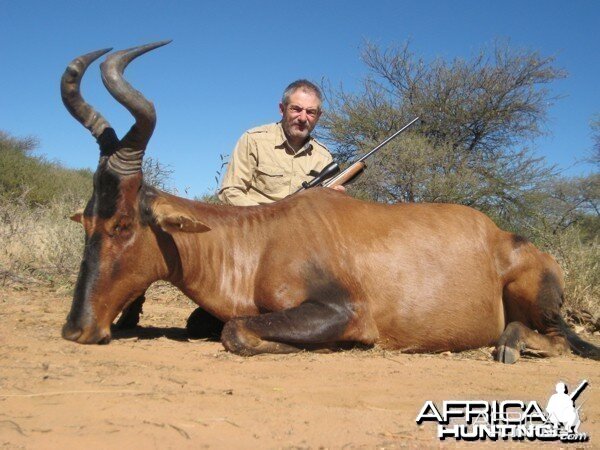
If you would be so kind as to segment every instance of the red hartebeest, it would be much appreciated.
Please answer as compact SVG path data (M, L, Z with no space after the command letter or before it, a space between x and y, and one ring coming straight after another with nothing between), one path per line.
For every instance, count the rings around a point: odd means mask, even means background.
M112 321L156 280L168 280L212 316L226 323L220 337L226 349L244 355L294 352L301 349L336 348L355 343L414 352L454 351L496 344L496 359L508 364L517 360L521 352L528 349L549 357L572 350L582 356L599 359L600 349L580 339L565 323L559 312L563 301L563 275L555 260L522 238L498 229L486 215L466 207L442 204L412 204L388 205L363 202L329 189L311 189L270 205L251 207L214 206L176 197L144 185L141 168L142 158L155 124L155 107L123 79L123 70L135 57L167 43L161 42L114 53L101 64L102 79L110 94L132 113L136 123L121 140L104 118L82 99L78 85L88 65L109 50L102 50L79 57L69 64L61 83L63 100L70 113L94 134L100 146L100 161L94 177L94 192L83 213L74 216L85 228L85 248L72 305L62 332L64 338L82 343L108 343Z

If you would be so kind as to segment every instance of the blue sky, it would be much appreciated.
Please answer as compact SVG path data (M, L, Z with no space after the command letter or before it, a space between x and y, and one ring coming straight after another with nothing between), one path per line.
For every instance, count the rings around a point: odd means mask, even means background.
M550 109L546 129L549 134L528 144L535 152L571 175L589 173L591 166L576 163L592 148L590 121L600 110L600 37L597 31L600 20L600 1L368 1L306 1L297 3L277 1L99 1L0 1L0 86L0 129L16 136L36 136L40 141L39 153L73 168L97 166L98 150L93 137L65 111L60 99L59 80L67 63L77 55L110 46L120 49L164 39L174 39L171 44L139 58L126 70L127 79L155 103L159 123L146 153L174 170L173 183L183 195L196 196L216 188L214 177L220 165L219 154L228 154L244 129L278 120L278 103L282 89L290 82L300 77L320 81L323 77L352 91L366 71L358 55L365 39L382 46L399 45L410 39L412 51L426 59L468 57L496 39L508 39L513 47L537 50L543 55L556 57L556 66L566 69L570 76L551 85L553 94L562 96ZM96 63L88 71L81 87L86 100L97 108L121 135L134 123L126 111L104 90Z

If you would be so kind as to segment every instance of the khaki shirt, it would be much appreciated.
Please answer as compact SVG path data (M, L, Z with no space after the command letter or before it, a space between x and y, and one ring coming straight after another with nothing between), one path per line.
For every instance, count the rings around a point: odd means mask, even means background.
M274 123L254 128L244 133L237 143L232 155L218 195L221 200L228 204L240 206L247 206L274 202L282 199L298 190L303 181L310 181L328 164L332 161L332 156L324 146L311 136L307 143L299 150L295 152L287 142L281 123Z

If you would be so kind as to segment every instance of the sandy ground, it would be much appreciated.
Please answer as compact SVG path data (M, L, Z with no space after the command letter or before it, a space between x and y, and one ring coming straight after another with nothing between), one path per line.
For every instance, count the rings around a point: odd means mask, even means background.
M454 447L457 441L438 441L434 424L416 425L415 418L426 400L472 399L537 401L544 406L559 379L573 387L585 377L591 384L580 397L582 423L580 430L592 436L587 446L600 448L600 363L575 357L545 359L525 359L510 367L492 362L488 348L462 354L411 355L375 350L322 354L305 353L292 355L245 358L226 353L218 342L188 341L184 325L195 305L162 286L151 289L140 325L135 331L119 335L107 346L83 346L60 339L60 329L71 302L69 294L40 289L0 288L0 448L259 448L343 448ZM481 444L457 443L463 446L477 447ZM509 441L511 447L524 445ZM598 343L598 336L588 337Z

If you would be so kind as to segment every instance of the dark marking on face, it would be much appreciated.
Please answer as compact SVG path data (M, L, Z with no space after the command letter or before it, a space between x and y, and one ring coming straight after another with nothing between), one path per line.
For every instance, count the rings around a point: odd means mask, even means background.
M513 234L512 237L513 246L516 248L529 243L530 241L526 238L522 236L515 234Z
M99 274L100 252L102 241L102 235L98 233L93 233L90 237L86 237L85 242L84 255L80 267L78 278L76 284L72 306L67 319L68 325L81 327L92 320L93 314L93 309L89 299L91 292L94 287Z
M155 188L149 186L144 184L141 189L140 198L140 209L139 207L140 215L140 221L143 226L147 226L154 223L154 218L151 206L156 197L156 192Z
M103 219L108 219L114 216L117 210L117 206L120 195L120 177L107 166L98 169L94 177L94 192L93 196L95 197L94 204L96 210L99 217Z
M97 140L100 150L101 157L106 157L112 155L118 148L120 142L118 138L114 129L108 126L102 133Z
M84 216L87 217L91 217L94 215L95 203L95 195L92 195L92 196L86 205L85 209L84 210Z

